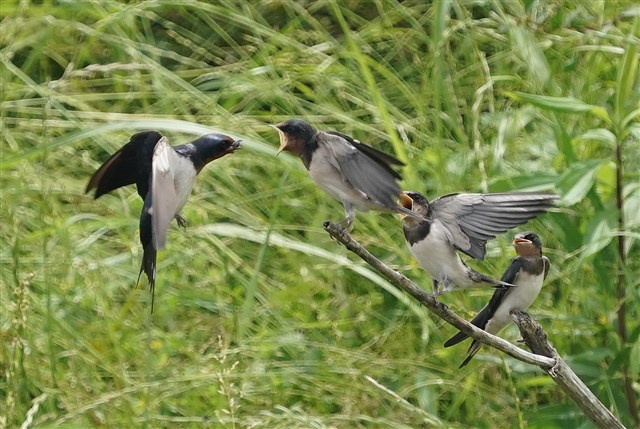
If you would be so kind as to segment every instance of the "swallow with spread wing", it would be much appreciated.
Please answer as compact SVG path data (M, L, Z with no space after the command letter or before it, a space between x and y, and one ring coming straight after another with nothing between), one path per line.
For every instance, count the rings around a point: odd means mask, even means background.
M432 278L434 296L456 289L480 286L485 285L506 288L514 285L502 280L498 280L470 268L463 262L458 253L460 251L476 259L483 259L486 253L486 242L514 227L523 224L554 206L558 196L554 194L521 192L478 194L450 194L430 202L421 194L411 191L406 191L401 195L400 204L425 218L421 220L406 216L403 217L403 231L410 250L420 265Z
M186 221L179 214L191 193L197 174L210 162L233 152L240 147L240 142L228 136L220 134L208 134L189 143L173 147L169 145L168 139L156 131L145 131L133 135L129 142L107 159L91 177L85 192L95 189L95 199L120 187L136 183L138 193L145 203L140 217L140 240L143 247L143 258L138 279L143 271L147 276L152 294L152 312L153 310L153 295L156 278L156 260L157 250L165 248L167 231L171 220L175 218L178 224L184 227Z

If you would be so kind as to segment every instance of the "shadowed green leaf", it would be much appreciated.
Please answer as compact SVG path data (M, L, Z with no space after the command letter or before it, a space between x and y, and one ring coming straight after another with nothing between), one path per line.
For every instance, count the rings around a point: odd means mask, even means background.
M607 161L599 160L591 160L574 163L557 179L556 187L562 197L562 203L568 205L573 205L584 198L594 184L596 174L601 165Z
M628 108L636 108L640 96L637 91L637 86L636 77L638 70L638 57L639 45L637 40L627 42L625 46L625 52L621 60L621 65L618 69L615 109L617 118L623 127L622 120L627 114ZM640 17L635 16L630 36L637 37L638 29L640 29Z
M612 227L615 223L615 216L610 212L599 212L587 225L584 239L582 257L585 258L598 252L610 244L615 236L612 231Z
M610 124L611 121L606 110L600 106L592 105L571 97L559 97L531 94L520 92L505 92L505 95L511 98L531 104L545 110L553 111L563 113L591 113Z
M580 140L601 142L614 149L617 140L616 136L611 131L607 129L600 128L596 129L589 130L578 136L574 139Z

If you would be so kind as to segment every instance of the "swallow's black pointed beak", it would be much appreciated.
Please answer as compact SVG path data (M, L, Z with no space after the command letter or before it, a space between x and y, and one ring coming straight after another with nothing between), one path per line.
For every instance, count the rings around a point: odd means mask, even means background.
M234 140L236 141L232 142L227 152L232 153L242 148L241 144L241 140Z

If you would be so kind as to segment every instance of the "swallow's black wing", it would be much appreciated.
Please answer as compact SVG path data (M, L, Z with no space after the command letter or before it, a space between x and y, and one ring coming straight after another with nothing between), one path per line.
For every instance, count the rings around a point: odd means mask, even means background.
M137 179L137 161L135 148L129 143L112 155L92 176L86 188L85 193L89 192L95 188L95 193L94 198L96 199L105 194L120 187L135 183Z
M500 305L512 291L514 288L498 288L495 291L491 299L487 305L469 322L481 329L485 329L486 325L493 316ZM518 274L522 267L522 261L518 258L514 258L501 278L501 281L511 284L515 282ZM444 347L449 347L459 343L468 337L464 332L459 332L444 343Z
M506 289L497 289L490 301L471 322L473 324L483 329L491 319L499 306L514 289L510 288ZM511 263L501 278L502 281L513 284L516 282L518 274L522 267L522 262L517 256ZM459 367L459 369L467 365L483 345L475 339L470 346L466 357ZM453 345L467 337L465 334L459 333L445 343L445 347Z
M559 197L555 194L543 193L515 192L511 193L473 194L450 194L434 200L430 205L429 216L433 219L439 219L449 231L453 245L459 250L476 259L483 259L486 253L486 242L514 227L522 224L553 207L554 203Z
M129 142L116 152L92 175L86 188L85 194L95 188L95 199L120 187L135 183L138 185L138 193L144 199L148 191L149 181L149 176L151 172L152 155L155 146L162 136L156 131L145 131L132 136Z

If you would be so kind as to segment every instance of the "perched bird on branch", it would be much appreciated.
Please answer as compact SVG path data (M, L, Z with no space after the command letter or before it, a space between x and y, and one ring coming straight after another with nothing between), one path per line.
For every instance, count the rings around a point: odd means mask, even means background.
M375 149L348 136L335 131L319 131L303 120L293 119L273 126L279 132L280 144L279 152L288 151L300 157L315 183L327 193L340 201L344 206L346 218L337 224L339 228L346 232L350 230L357 211L377 210L382 211L396 211L418 220L424 219L409 209L398 204L397 200L401 191L397 182L402 176L392 167L405 165L400 161L392 156Z
M492 334L496 334L511 322L511 311L516 310L524 311L530 306L540 293L543 283L548 274L550 263L547 257L542 255L542 243L538 235L532 232L523 232L515 235L513 242L517 255L511 262L509 266L501 278L502 281L515 285L516 287L505 289L497 289L488 304L471 320L472 324ZM478 341L474 340L469 348L467 358L460 364L460 369L469 363L469 362L482 346ZM461 331L444 343L444 347L450 347L469 337Z
M145 131L133 135L129 142L107 159L90 179L85 192L95 189L95 199L120 187L135 183L138 193L145 203L140 216L140 240L143 247L143 258L138 279L143 271L147 276L152 294L152 312L156 273L156 260L157 250L165 248L167 231L171 220L175 218L179 226L185 227L185 220L179 214L186 202L194 185L197 174L210 162L233 152L240 147L240 142L228 136L220 134L208 134L189 143L173 147L169 145L168 139L156 131Z
M483 259L486 253L486 242L497 235L526 222L553 207L558 196L554 194L519 192L483 194L450 194L430 202L422 195L413 191L406 191L401 195L400 204L425 218L423 220L403 215L403 231L411 252L421 266L432 278L433 292L436 296L455 289L482 286L489 286L505 288L514 286L510 282L498 280L470 268L463 262L458 253L460 251L476 259Z

